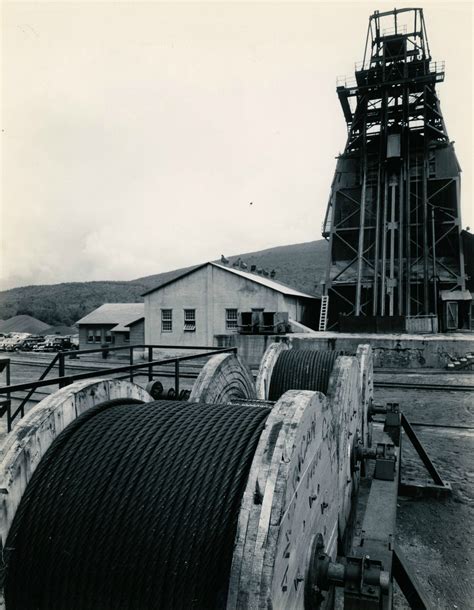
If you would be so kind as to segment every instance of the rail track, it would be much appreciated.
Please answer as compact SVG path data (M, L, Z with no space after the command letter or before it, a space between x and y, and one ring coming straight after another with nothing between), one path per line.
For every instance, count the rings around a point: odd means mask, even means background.
M395 382L374 381L374 387L385 388L415 390L434 391L453 391L470 392L474 391L474 385L435 384L423 383L405 383Z

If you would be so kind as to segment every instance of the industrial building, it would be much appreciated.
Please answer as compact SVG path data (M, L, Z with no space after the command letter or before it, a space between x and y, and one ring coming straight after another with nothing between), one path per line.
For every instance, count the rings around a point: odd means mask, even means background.
M443 118L436 87L445 80L444 61L432 61L422 9L403 9L388 13L375 12L370 18L363 61L356 65L355 76L338 80L337 92L347 126L348 136L344 152L338 158L322 234L330 243L319 330L426 332L469 330L471 295L466 286L460 204L460 167Z
M147 344L174 345L215 345L217 335L265 333L274 334L288 330L292 321L309 326L314 325L318 313L319 299L268 278L236 268L215 263L207 262L149 291L144 294L145 338Z
M143 323L144 307L143 303L105 303L78 321L80 349L94 348L103 345L108 345L117 347L129 345L130 343L143 344Z

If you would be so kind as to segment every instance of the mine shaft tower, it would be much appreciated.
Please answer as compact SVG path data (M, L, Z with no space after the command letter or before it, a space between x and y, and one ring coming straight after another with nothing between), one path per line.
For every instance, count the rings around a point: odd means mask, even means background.
M370 17L363 62L356 65L355 79L338 81L337 92L347 125L348 137L344 152L338 158L322 234L330 242L320 329L325 329L324 310L329 306L327 329L336 326L339 316L382 318L437 318L442 312L445 325L461 319L471 297L465 286L460 217L460 168L442 116L436 85L444 80L444 62L432 62L422 9L405 8L382 13L376 12Z

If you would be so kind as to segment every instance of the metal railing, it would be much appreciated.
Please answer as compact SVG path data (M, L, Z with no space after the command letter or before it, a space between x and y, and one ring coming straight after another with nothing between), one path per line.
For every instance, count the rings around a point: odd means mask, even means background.
M153 368L159 365L174 364L175 394L179 396L180 384L180 362L193 360L222 353L237 352L237 347L219 348L206 346L158 345L138 344L129 346L113 347L105 347L82 350L70 350L57 353L36 381L10 385L10 377L7 378L7 385L0 388L0 404L2 404L1 397L6 394L7 398L0 412L0 417L7 416L7 429L10 433L14 420L19 416L24 417L26 405L38 388L57 385L60 389L76 381L97 377L115 375L122 372L126 374L115 379L129 379L132 383L136 375L146 375L151 382L156 374ZM129 364L107 368L70 375L66 375L66 357L75 357L86 354L101 353L105 359L110 352L116 352L125 350L129 352ZM168 350L194 350L200 353L153 360L153 349ZM27 394L13 413L11 407L11 395L16 392L23 392L28 390ZM134 353L136 349L147 350L147 360L140 363L134 363ZM57 363L59 377L46 378Z
M5 371L5 385L10 387L11 371L11 363L10 358L0 358L0 375ZM4 397L0 397L0 418L11 408L11 397L10 392L5 392L6 396Z
M444 73L445 71L445 62L446 61L443 60L439 61L431 61L429 64L429 72L437 74L438 73Z
M341 75L336 77L336 87L338 87L353 88L358 86L357 82L354 76Z

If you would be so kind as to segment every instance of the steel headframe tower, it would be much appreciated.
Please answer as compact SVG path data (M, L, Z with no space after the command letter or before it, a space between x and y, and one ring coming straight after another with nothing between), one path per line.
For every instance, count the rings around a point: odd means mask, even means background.
M382 13L376 12L370 17L363 63L356 64L355 79L338 81L337 92L348 128L348 137L344 152L338 158L322 234L329 240L330 250L324 289L329 298L329 328L337 323L339 313L349 316L401 316L406 317L437 316L443 294L447 291L466 300L464 265L460 232L460 169L453 146L448 137L435 87L444 80L444 62L432 62L429 49L422 9L405 8Z

